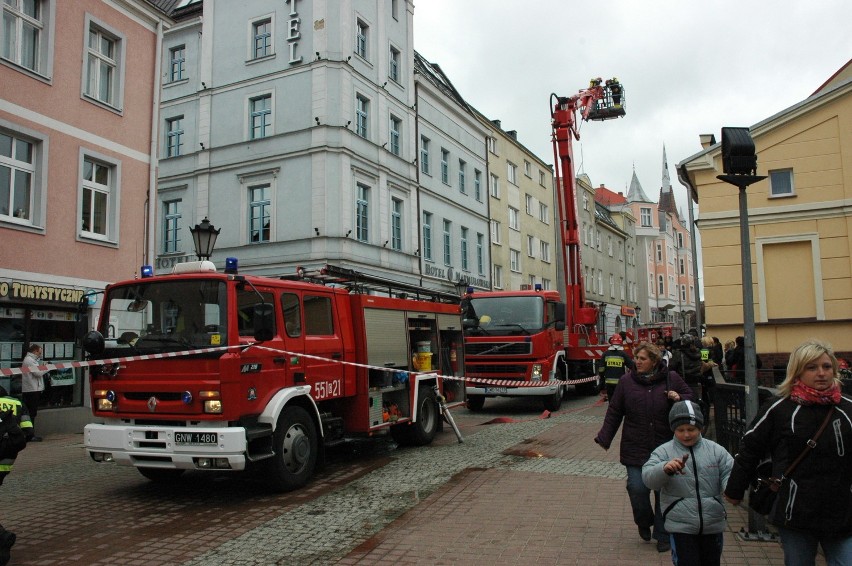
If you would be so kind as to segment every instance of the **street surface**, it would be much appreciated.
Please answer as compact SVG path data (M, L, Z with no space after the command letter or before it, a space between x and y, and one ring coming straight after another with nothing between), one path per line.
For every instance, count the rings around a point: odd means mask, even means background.
M429 448L399 449L389 440L361 441L331 452L328 464L305 490L283 494L269 493L259 477L237 474L192 472L168 486L148 482L135 469L91 462L84 452L82 435L57 436L29 445L0 490L2 525L18 534L10 565L79 564L83 565L360 564L387 562L421 564L670 564L670 558L639 538L631 519L617 448L606 452L591 442L606 409L595 397L574 397L573 392L560 411L545 418L540 404L531 398L487 400L482 413L456 408L452 413L466 441L460 444L448 425ZM736 543L733 534L743 526L746 514L732 507L722 564L783 564L778 543Z

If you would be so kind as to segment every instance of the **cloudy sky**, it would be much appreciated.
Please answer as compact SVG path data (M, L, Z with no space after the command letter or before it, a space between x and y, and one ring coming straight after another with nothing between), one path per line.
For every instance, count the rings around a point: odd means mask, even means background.
M490 119L500 119L504 130L517 130L519 141L547 163L554 162L550 137L550 93L568 97L588 85L590 77L618 77L626 91L627 117L617 120L584 123L575 150L578 171L586 172L594 185L604 184L614 191L626 191L634 168L647 194L656 201L661 183L663 145L667 151L669 172L679 202L686 204L686 189L676 181L675 164L700 151L699 134L713 133L719 141L722 126L750 126L808 97L852 57L852 2L846 0L716 0L709 2L682 0L602 0L582 3L572 0L416 0L414 14L414 46L428 60L441 66L462 96Z

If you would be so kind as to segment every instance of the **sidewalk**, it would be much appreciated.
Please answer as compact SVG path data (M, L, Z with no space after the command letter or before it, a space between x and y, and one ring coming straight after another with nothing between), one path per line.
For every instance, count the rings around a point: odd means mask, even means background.
M658 553L654 543L641 541L634 523L624 485L626 475L618 460L618 437L609 451L605 451L591 441L601 426L606 405L599 404L574 410L567 420L503 452L504 459L497 467L465 469L443 487L347 555L339 564L485 564L492 566L507 564L620 565L671 564L670 553ZM722 565L783 565L783 554L778 542L743 542L736 534L749 523L746 509L729 506L729 522L725 537ZM514 426L509 423L481 426ZM826 564L820 555L816 564Z

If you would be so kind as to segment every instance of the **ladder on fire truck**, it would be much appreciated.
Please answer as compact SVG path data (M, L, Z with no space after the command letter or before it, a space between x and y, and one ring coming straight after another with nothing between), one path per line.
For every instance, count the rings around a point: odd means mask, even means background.
M460 303L461 298L457 295L436 289L401 282L379 276L368 274L349 268L328 264L322 267L314 269L306 269L298 266L295 274L282 275L278 278L285 280L306 281L331 286L343 287L356 294L382 293L389 297L416 300L444 303Z

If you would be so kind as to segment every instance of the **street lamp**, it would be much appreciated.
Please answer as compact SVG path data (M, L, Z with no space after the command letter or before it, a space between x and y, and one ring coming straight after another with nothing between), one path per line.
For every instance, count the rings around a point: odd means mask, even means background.
M756 375L755 329L751 257L746 187L767 177L756 175L757 161L755 146L748 128L739 128L723 127L722 132L722 154L724 175L716 176L720 180L739 187L739 203L741 247L743 311L744 325L745 395L746 423L752 422L758 410L759 398ZM751 532L762 531L764 521L751 510L749 516L749 528Z
M218 235L222 229L215 229L206 216L201 223L190 229L193 239L196 254L199 260L208 260L212 254Z

